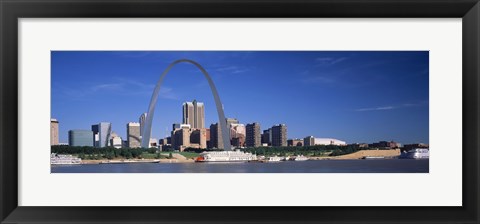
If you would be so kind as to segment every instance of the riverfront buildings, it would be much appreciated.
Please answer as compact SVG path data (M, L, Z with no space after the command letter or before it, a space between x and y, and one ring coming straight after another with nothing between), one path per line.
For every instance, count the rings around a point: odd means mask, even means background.
M229 127L231 128L233 124L239 124L239 123L238 119L234 118L226 118L226 123L228 128Z
M204 104L195 100L192 102L187 102L182 105L182 116L184 123L173 123L172 128L171 135L161 139L159 143L156 138L150 138L148 147L153 148L170 149L182 151L188 148L209 149L224 149L223 138L219 123L210 124L210 129L204 129ZM240 123L237 118L226 118L225 121L229 130L229 137L232 146L236 148L270 146L278 147L285 146L341 145L347 145L344 141L331 138L316 138L312 136L308 136L303 139L289 139L287 142L287 126L284 124L275 125L261 133L261 129L260 124L256 122L245 125ZM111 123L107 122L102 122L91 126L92 131L76 130L69 131L69 143L73 146L85 146L106 147L123 148L121 147L137 148L141 147L142 131L147 116L144 112L139 118L139 122L131 122L126 125L127 133L126 139L123 139L111 130ZM51 144L58 144L58 121L51 119ZM378 142L378 146L397 144L393 142ZM90 141L86 140L90 137Z
M205 121L204 104L195 100L192 102L187 102L183 103L182 108L182 124L175 123L172 125L171 140L171 146L176 150L182 151L187 148L207 148L207 129L205 129ZM162 146L166 146L165 141L164 140Z
M190 124L192 128L197 129L204 128L205 126L205 120L204 105L202 102L198 102L195 100L192 102L185 102L183 105L183 124Z
M141 147L140 128L140 123L134 122L129 122L127 125L127 143L129 148L137 148Z
M88 130L71 130L68 132L69 140L69 146L89 146L94 147L92 139L93 137L93 132Z
M233 122L230 126L230 137L231 145L235 147L241 147L245 146L246 134L246 128L244 124L234 123Z
M94 146L97 147L105 147L109 146L109 144L111 136L111 123L107 122L99 122L101 123L97 124L91 126L91 130L93 131L93 136Z
M287 146L287 128L285 124L280 124L272 127L271 131L272 141L272 146Z
M50 128L50 144L53 145L58 145L59 143L59 123L57 119L51 119Z
M291 139L287 140L287 146L303 146L304 140L302 139Z
M220 125L217 123L210 125L210 144L211 148L223 149L224 148Z
M382 148L386 149L395 148L400 148L401 146L401 144L393 141L388 141L390 142L384 141L380 141L380 142L369 144L369 147L374 148Z
M246 146L249 147L257 147L261 146L261 141L260 124L255 122L256 123L247 124L246 129Z
M179 128L175 128L172 132L172 147L176 150L182 151L187 148L203 148L201 149L207 148L207 133L205 128L197 129L192 129L189 124L181 124Z
M271 146L271 141L272 137L271 134L271 127L270 129L264 130L262 135L261 136L261 142L262 146Z

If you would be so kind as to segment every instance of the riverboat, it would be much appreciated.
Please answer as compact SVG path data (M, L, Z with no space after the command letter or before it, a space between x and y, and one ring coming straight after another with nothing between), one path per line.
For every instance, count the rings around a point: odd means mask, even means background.
M195 160L195 162L246 162L258 160L255 154L242 152L239 150L235 150L237 151L218 151L204 152L199 155Z
M429 157L429 149L423 148L416 148L406 152L402 152L399 158L404 159L428 159Z
M309 158L302 155L295 157L294 161L305 161L309 160Z
M51 165L70 165L81 164L81 159L73 156L71 155L59 155L55 153L52 153L51 155L50 162L51 160Z

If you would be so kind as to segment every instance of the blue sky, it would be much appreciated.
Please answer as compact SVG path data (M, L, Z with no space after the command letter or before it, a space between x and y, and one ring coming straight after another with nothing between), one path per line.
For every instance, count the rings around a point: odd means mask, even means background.
M153 89L162 71L173 61L184 58L195 60L203 66L212 77L224 106L226 117L238 118L241 123L259 122L263 130L281 122L287 125L288 138L301 138L308 136L337 138L348 143L363 142L369 143L384 140L393 140L404 144L429 142L429 53L425 51L379 51L375 52L357 51L190 51L183 52L158 51L52 51L52 71L52 117L60 121L60 142L68 142L68 129L90 129L90 125L104 121L112 123L112 129L124 139L126 135L126 123L137 122L141 114L147 111ZM213 98L207 82L202 73L190 64L182 63L175 66L166 77L161 88L152 127L152 137L161 138L166 135L166 129L171 130L172 123L181 123L182 102L196 100L205 103L205 117L207 126L218 121Z

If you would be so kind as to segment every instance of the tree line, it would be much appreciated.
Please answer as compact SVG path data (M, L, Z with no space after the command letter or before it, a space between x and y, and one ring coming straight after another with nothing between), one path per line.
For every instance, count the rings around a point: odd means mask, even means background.
M361 149L358 145L348 145L344 146L330 145L317 145L313 146L286 146L260 147L250 147L241 150L243 151L258 154L256 155L274 156L272 155L285 156L295 156L299 155L312 156L335 156L353 153Z
M51 153L62 154L73 154L78 155L79 158L84 159L100 159L107 158L105 159L122 158L130 159L133 158L141 158L143 153L157 154L155 158L160 158L160 154L156 148L119 148L119 149L111 147L101 147L79 146L57 145L53 145L55 146L51 146Z

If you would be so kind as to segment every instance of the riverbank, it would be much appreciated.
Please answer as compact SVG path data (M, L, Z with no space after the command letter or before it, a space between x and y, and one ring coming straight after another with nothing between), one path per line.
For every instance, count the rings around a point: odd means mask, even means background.
M191 163L195 162L193 158L188 158L182 155L177 153L173 153L172 156L174 158L150 159L114 159L110 160L106 159L96 160L82 160L82 164L113 164L136 163ZM387 158L393 158L398 157L401 153L399 149L393 150L361 150L354 153L338 156L309 157L308 156L309 160L347 160L362 159L366 157Z

